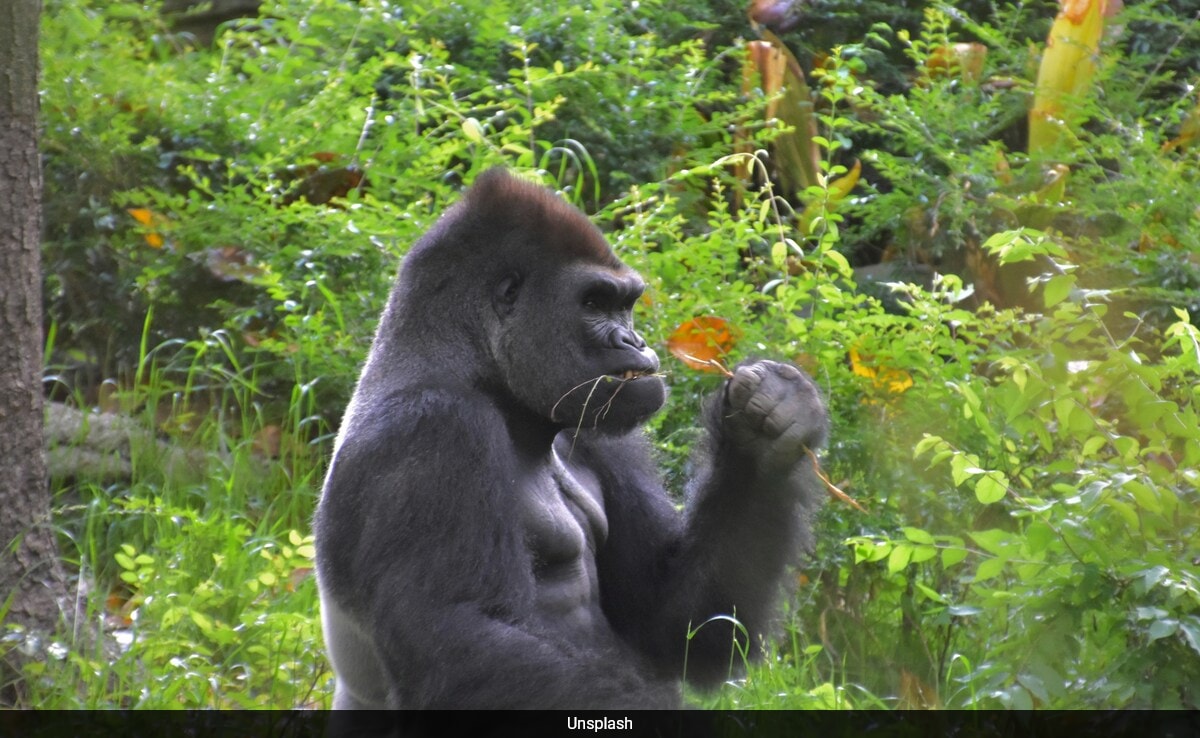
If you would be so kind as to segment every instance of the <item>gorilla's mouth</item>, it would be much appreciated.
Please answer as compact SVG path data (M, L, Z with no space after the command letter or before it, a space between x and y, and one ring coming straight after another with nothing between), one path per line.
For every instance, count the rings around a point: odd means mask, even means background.
M628 369L622 372L612 374L609 376L614 376L624 381L633 380L642 377L652 375L653 371L649 369Z

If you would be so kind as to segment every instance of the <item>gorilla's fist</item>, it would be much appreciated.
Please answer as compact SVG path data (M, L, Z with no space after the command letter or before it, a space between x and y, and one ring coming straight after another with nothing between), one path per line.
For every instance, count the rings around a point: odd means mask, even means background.
M752 457L764 471L783 471L793 466L806 455L806 448L814 450L825 442L828 429L828 417L816 385L804 372L789 364L763 360L739 365L727 382L724 394L723 431L737 452Z

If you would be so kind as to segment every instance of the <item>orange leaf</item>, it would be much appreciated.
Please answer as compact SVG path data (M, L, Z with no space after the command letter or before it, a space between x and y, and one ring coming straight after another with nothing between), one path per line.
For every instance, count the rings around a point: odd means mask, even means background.
M143 208L131 208L126 210L133 218L143 225L148 226L151 224L154 219L154 215L151 210Z
M667 343L668 350L689 367L702 371L718 373L728 373L721 360L732 348L741 336L741 331L735 325L720 317L700 316L681 324L670 336Z
M166 219L150 210L145 208L128 208L127 213L143 226L147 228L151 228L166 222ZM143 233L143 238L147 244L153 248L162 248L165 243L165 241L161 233L152 230L148 230Z

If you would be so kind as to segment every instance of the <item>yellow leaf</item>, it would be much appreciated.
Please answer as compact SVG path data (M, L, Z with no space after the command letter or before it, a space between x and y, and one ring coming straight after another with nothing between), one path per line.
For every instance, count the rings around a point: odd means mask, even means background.
M914 385L911 375L905 371L885 366L872 366L868 363L873 359L869 357L864 358L857 347L851 346L848 351L851 369L854 375L871 379L873 388L886 394L895 395L902 394Z
M852 168L844 175L829 183L825 200L814 199L807 204L799 219L800 233L806 236L810 234L813 223L822 212L827 213L835 211L838 203L845 198L857 183L861 174L861 162L857 159Z
M1029 153L1043 152L1054 146L1067 122L1068 106L1072 99L1078 99L1088 91L1096 69L1096 61L1108 0L1062 0L1059 13L1050 30L1039 70L1033 104L1029 116Z

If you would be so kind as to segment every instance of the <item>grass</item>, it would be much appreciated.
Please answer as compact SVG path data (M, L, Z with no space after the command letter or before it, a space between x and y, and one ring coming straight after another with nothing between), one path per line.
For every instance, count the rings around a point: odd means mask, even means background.
M160 439L134 438L127 449L133 470L131 479L106 482L83 479L54 479L54 512L64 560L79 573L87 625L100 631L102 639L62 633L43 647L47 657L28 666L27 705L47 709L97 708L274 707L327 706L331 676L321 640L309 523L323 472L327 436L315 431L312 393L302 385L289 396L285 412L275 421L263 409L270 397L257 383L258 366L241 363L230 336L219 331L194 342L171 342L143 352L131 386L115 396L122 412L159 431Z

